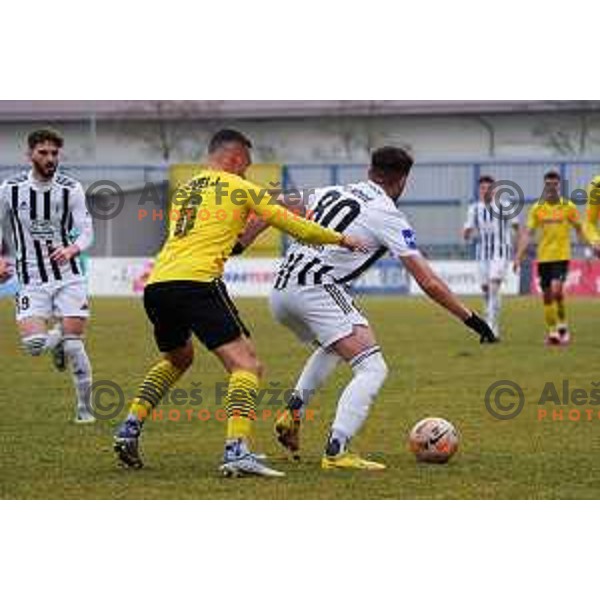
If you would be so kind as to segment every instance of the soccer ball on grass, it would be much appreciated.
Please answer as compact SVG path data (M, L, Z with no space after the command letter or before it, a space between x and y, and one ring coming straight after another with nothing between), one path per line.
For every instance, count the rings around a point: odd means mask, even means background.
M459 441L459 436L455 427L449 422L441 418L426 418L416 424L410 433L409 438L409 449L415 454L417 461L427 463L444 464L448 462L458 449Z

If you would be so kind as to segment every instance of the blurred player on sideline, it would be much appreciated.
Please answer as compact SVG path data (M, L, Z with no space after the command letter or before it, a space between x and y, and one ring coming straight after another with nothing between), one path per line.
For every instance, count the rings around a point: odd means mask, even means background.
M33 357L48 352L52 353L55 366L62 371L69 364L76 391L76 407L75 422L90 423L95 420L89 403L92 371L83 340L89 313L87 287L80 256L93 242L92 219L87 210L83 188L79 182L57 171L63 138L54 130L43 129L32 132L28 137L29 157L32 170L8 179L0 185L0 214L11 224L19 289L16 298L17 321L24 351ZM4 279L10 270L7 260L0 259L0 278ZM49 323L56 318L59 323L49 329ZM74 230L77 234L69 237Z
M589 241L596 256L600 257L600 232L598 228L598 224L600 213L600 174L593 179L588 188L587 193L587 199L586 212L584 224L584 229L586 237Z
M496 336L500 337L500 328L499 319L501 307L501 288L513 260L513 235L518 235L519 225L517 217L503 218L503 206L500 199L491 206L494 199L492 191L495 182L492 177L485 175L479 179L479 199L469 207L463 233L465 241L476 240L476 259L478 264L481 287L484 297L486 319Z
M348 290L349 285L388 252L400 261L428 296L447 310L479 335L481 343L494 343L496 339L488 324L462 303L432 269L417 248L414 230L397 207L414 161L403 149L392 147L383 147L373 152L368 180L353 184L319 189L312 194L304 207L316 222L335 231L347 233L368 240L369 256L365 257L335 247L308 247L298 242L291 245L279 269L270 298L272 311L277 320L292 331L302 342L315 344L319 347L308 360L298 381L287 409L277 420L275 428L278 441L296 457L299 450L299 435L301 416L313 391L319 388L339 364L346 362L353 370L353 378L341 394L322 460L322 469L348 469L381 470L386 465L365 459L349 451L350 442L364 424L370 409L387 376L388 368L369 322L356 306ZM240 237L240 243L245 247L255 238L260 227L252 226Z
M515 272L524 259L531 241L539 230L539 241L537 250L538 272L539 283L542 290L546 331L545 341L547 345L567 345L570 341L570 333L567 321L564 287L567 278L571 253L571 229L574 229L582 242L586 242L587 236L584 232L577 206L570 200L561 196L561 178L558 172L550 171L544 176L544 188L542 196L529 211L527 222L520 239L514 266Z
M144 291L144 303L147 314L154 327L155 339L163 357L147 374L131 406L129 415L115 436L114 448L122 464L134 468L142 467L138 444L144 420L170 388L192 365L194 354L191 333L219 358L230 377L226 400L227 430L221 473L228 476L249 475L276 477L284 474L266 466L260 456L250 451L249 439L256 412L256 400L262 368L248 330L244 324L221 279L225 265L252 211L273 225L310 244L335 244L351 249L362 249L362 243L350 236L327 229L293 214L270 201L271 197L264 189L245 180L244 175L251 163L251 142L242 134L234 130L220 130L209 143L207 167L176 193L171 211L177 214L170 217L168 237L158 256Z

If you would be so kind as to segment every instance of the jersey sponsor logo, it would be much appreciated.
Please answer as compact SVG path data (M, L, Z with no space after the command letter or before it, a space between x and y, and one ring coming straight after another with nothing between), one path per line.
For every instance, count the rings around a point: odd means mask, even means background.
M417 248L416 237L415 233L413 229L403 229L402 232L405 242L408 248L412 250L416 250Z
M30 231L31 237L35 240L41 240L43 241L48 239L51 241L53 240L56 233L56 229L52 222L47 220L35 220L30 223Z

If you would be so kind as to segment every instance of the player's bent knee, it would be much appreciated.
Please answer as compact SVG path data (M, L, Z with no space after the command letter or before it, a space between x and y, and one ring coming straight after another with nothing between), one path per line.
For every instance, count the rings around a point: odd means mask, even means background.
M193 354L189 354L180 360L177 366L180 370L185 371L187 371L192 365L194 360L194 356Z
M352 368L355 373L363 373L369 376L373 383L379 386L383 384L389 373L389 368L379 348L375 347L368 350L355 357L351 364Z
M373 348L364 352L357 356L352 366L354 377L353 381L360 386L361 392L360 396L353 404L353 410L358 412L365 416L367 415L372 404L375 400L388 375L388 367L383 357L379 348Z
M257 358L255 367L256 369L256 373L259 379L263 378L264 376L265 368L263 364Z
M35 334L22 338L22 346L25 353L31 356L38 356L43 354L47 344L48 336L45 334Z
M84 347L84 342L81 336L74 335L64 336L64 351L67 356L71 356L81 351Z
M376 353L378 354L374 355L370 364L370 372L380 385L383 385L389 373L389 368L384 358L381 353Z
M181 371L186 371L190 368L193 363L194 357L193 352L191 353L179 354L175 356L169 356L165 358L177 369Z
M194 359L194 349L192 344L189 343L185 346L164 354L164 359L168 361L177 369L183 372L187 371L193 363Z
M241 370L250 372L255 374L259 379L263 376L264 372L264 368L263 364L259 361L257 357L254 356L250 356L238 361L233 370Z

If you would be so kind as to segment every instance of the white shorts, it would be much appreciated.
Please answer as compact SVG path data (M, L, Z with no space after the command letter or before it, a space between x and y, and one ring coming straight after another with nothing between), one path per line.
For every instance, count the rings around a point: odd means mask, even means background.
M354 303L352 297L344 287L332 283L323 285L311 286L296 286L282 290L272 290L270 297L270 304L272 312L276 320L291 330L302 342L309 343L318 342L322 347L327 348L340 339L351 335L354 326L360 325L369 326L368 320L363 316Z
M504 281L508 272L510 266L510 262L505 260L488 260L486 261L479 261L478 265L480 282L482 285L494 280Z
M56 282L22 286L15 297L17 321L21 321L32 317L37 318L49 319L53 317L73 317L88 318L90 313L87 289L87 282L83 279L64 282Z

